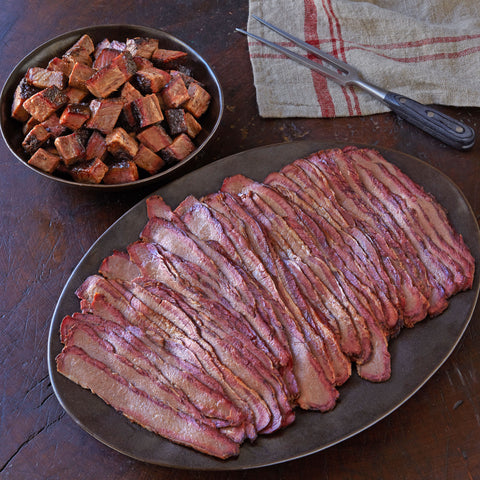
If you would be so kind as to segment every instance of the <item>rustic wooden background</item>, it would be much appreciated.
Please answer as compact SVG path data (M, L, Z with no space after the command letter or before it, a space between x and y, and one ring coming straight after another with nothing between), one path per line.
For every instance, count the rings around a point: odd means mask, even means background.
M109 449L82 431L60 407L50 385L46 360L48 330L52 313L63 286L76 264L96 238L123 213L157 187L109 194L88 192L51 182L20 165L1 141L0 146L0 365L0 479L84 479L93 478L130 480L149 479L294 479L298 478L353 479L480 479L480 312L478 307L461 342L439 372L412 398L380 423L349 440L309 457L262 469L239 472L195 472L169 469L141 463ZM248 1L180 0L175 2L121 1L46 1L5 0L0 7L0 84L4 83L9 73L20 59L39 44L66 31L94 24L127 23L161 28L181 38L208 60L219 77L225 96L225 111L222 123L214 139L191 167L197 167L231 154L257 146L302 140L369 144L401 150L428 162L446 174L462 189L479 219L480 211L480 145L465 153L455 152L390 114L362 118L326 120L308 119L261 119L257 112L253 82L245 37L234 32L236 26L246 28ZM479 131L480 109L443 108L446 112L463 120Z

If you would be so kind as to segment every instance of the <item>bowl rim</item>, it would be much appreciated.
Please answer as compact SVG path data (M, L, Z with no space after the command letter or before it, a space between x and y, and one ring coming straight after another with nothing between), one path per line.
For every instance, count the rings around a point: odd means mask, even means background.
M139 36L145 36L146 31L153 35L171 41L184 49L195 58L195 61L203 65L205 72L211 80L216 90L215 98L218 103L218 114L209 132L200 145L184 159L157 173L137 180L133 182L117 184L91 184L78 182L50 174L34 167L17 154L5 131L4 124L12 118L4 113L4 108L0 108L0 129L3 139L9 150L20 163L37 174L54 181L79 188L97 190L117 190L141 187L153 183L159 183L165 178L171 177L169 181L174 179L173 173L181 168L199 154L215 134L222 120L224 112L224 94L218 78L210 65L198 51L176 36L162 29L143 25L132 24L112 23L86 26L67 31L47 40L26 54L14 67L5 81L0 92L0 106L7 102L10 108L12 99L7 97L7 93L12 87L15 78L19 80L22 71L26 72L28 68L34 66L29 63L43 50L67 38L104 30L139 30Z

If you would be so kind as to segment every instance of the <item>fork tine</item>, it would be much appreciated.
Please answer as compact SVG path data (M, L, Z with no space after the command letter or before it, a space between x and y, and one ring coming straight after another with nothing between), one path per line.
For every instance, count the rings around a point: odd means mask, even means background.
M345 73L353 72L354 68L341 60L325 52L290 34L264 20L256 15L252 14L251 16L268 28L274 31L285 38L291 41L295 44L308 51L318 57L328 62L341 71Z
M346 75L315 62L305 57L283 47L275 43L265 39L252 33L236 27L237 32L244 34L264 44L303 65L313 70L318 72L342 85L346 85L347 79Z

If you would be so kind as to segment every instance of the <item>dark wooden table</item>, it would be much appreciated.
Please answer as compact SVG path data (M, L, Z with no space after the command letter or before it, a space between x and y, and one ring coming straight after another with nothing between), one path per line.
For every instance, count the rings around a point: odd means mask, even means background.
M480 312L478 307L463 338L449 359L419 392L384 420L353 438L309 457L266 468L241 472L189 472L144 464L111 450L81 430L63 410L57 401L49 381L46 358L49 323L62 287L80 258L97 237L122 214L157 187L107 194L83 191L46 180L20 165L2 141L0 145L0 226L1 234L0 266L1 270L0 303L0 478L5 479L185 479L286 479L309 478L347 479L480 479ZM225 111L222 123L214 139L191 167L196 168L231 154L257 146L305 140L368 144L396 149L413 155L439 168L461 188L479 218L480 212L480 142L468 153L457 152L428 137L391 114L349 119L261 119L257 112L253 82L245 37L234 32L235 26L246 27L248 2L203 0L167 2L102 1L26 2L3 1L0 17L0 83L4 84L9 72L22 57L42 42L69 30L93 24L127 23L158 27L180 37L203 55L218 75L225 94ZM462 119L479 132L480 109L443 108L446 112Z

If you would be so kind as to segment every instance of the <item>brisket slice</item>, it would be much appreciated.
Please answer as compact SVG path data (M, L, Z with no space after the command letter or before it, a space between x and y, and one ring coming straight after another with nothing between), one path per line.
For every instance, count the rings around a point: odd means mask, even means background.
M370 309L367 301L361 297L361 293L346 282L341 277L341 272L332 273L320 258L311 256L311 252L299 241L295 231L291 228L276 215L270 215L265 204L262 210L259 206L259 202L255 203L250 196L241 195L240 198L255 217L260 219L270 235L272 235L274 242L284 258L301 258L303 262L302 268L306 271L310 268L311 274L320 278L324 282L329 281L326 274L330 273L330 281L329 286L336 289L336 294L350 309L351 313L357 315L355 325L361 325L364 320L367 332L380 338L376 341L368 344L371 347L381 348L381 351L373 353L371 348L368 352L368 356L357 361L357 365L369 363L371 358L375 359L375 368L358 370L364 378L374 381L382 381L390 377L390 356L387 349L386 336L377 325L375 317ZM296 284L292 290L296 304L302 306L302 312L307 312L306 321L318 324L319 319L315 317L313 309L309 308L308 300L299 292ZM332 351L330 350L330 359L332 359ZM333 366L339 367L336 361ZM326 352L327 359L329 356Z
M245 386L232 372L219 362L211 347L205 342L199 342L189 337L168 319L160 315L149 308L147 303L155 304L151 295L139 288L135 288L137 297L120 284L113 281L108 282L100 277L89 277L78 293L84 305L88 304L89 311L96 315L110 320L131 331L131 326L135 327L134 334L156 353L163 354L158 345L164 344L166 349L170 354L195 367L203 374L197 377L210 387L224 393L231 402L241 411L245 418L245 430L248 438L254 439L257 432L253 426L253 413L248 402L250 398L250 392ZM132 305L132 309L124 308L126 303ZM118 315L118 311L122 311L122 315ZM141 297L143 301L139 300L137 296ZM139 338L139 331L143 333ZM107 300L102 301L102 296ZM112 307L113 303L117 308Z
M363 184L347 156L346 157L340 150L322 152L320 155L313 155L309 157L309 161L328 174L329 182L333 178L341 178L355 195L365 201L369 209L380 213L381 217L394 231L404 250L412 252L421 263L426 271L428 282L431 288L429 300L429 314L439 313L447 307L447 291L452 291L454 285L451 272L429 249L425 235L420 226L411 217L404 214L404 206L398 197L389 198L387 192L377 183L373 192Z
M300 393L297 402L301 408L327 410L333 407L338 396L338 392L327 378L332 372L325 372L320 364L320 360L314 356L311 343L316 335L309 327L301 322L302 312L288 292L286 283L292 276L288 272L284 263L279 259L263 229L257 222L243 207L234 196L227 194L218 194L222 197L216 196L204 199L206 203L219 213L230 219L233 223L237 232L242 232L244 243L250 245L263 266L263 270L257 269L252 256L248 261L250 266L261 273L255 278L274 295L283 311L283 315L279 315L279 319L284 326L292 352L295 372ZM239 254L243 253L243 249L238 249Z
M190 364L174 356L161 346L150 348L148 340L144 342L117 323L106 318L112 318L111 311L105 316L106 302L102 307L97 304L106 300L96 297L94 311L102 314L101 318L95 314L75 314L71 317L66 317L62 323L62 329L68 329L67 335L63 335L62 341L66 344L72 344L72 331L83 333L82 337L85 341L94 334L96 343L104 343L114 348L114 354L144 372L153 373L156 377L155 381L159 381L175 394L189 408L181 410L194 415L195 411L190 407L189 402L207 420L215 426L220 428L239 426L243 423L244 416L223 393L216 388L211 388L200 380L205 378L204 372ZM88 353L86 344L74 343ZM98 356L94 357L101 360Z
M189 305L187 299L183 299L178 295L172 295L172 291L157 287L147 286L148 291L158 297L164 299L168 298L171 303L180 308L193 319L202 333L206 334L211 329L215 336L224 340L225 346L231 350L235 347L238 358L245 359L239 364L247 362L261 377L267 388L263 391L263 385L257 386L254 390L261 394L269 406L275 421L270 425L269 432L288 424L293 420L292 408L287 398L285 385L279 373L262 351L253 347L252 342L246 339L230 325L226 323L218 324L219 320L227 317L226 312L216 307L213 302L207 302L208 309L199 308L199 302L194 302L196 309ZM244 378L245 383L255 385L256 375L252 378L250 375ZM272 397L272 390L275 394L276 398ZM267 434L267 429L262 431ZM182 270L182 274L187 273Z
M182 391L174 388L155 368L153 364L145 359L126 342L111 332L105 339L97 333L102 323L102 319L97 317L91 322L84 318L90 316L84 314L82 318L67 317L62 321L72 324L68 327L69 332L64 341L65 346L75 346L82 349L88 356L105 364L109 369L125 378L134 386L143 391L151 398L167 404L174 409L192 416L198 421L216 428L214 422L205 417L188 399ZM131 362L134 356L135 363Z
M281 324L278 319L269 294L256 280L249 275L241 258L237 253L233 244L223 230L222 226L214 217L207 207L192 197L187 197L186 201L179 205L176 212L183 206L186 210L177 221L182 223L193 233L191 237L204 252L208 256L214 260L217 266L221 269L230 285L234 285L241 295L244 302L253 306L254 311L258 311L255 322L251 322L252 327L268 347L271 352L276 367L281 371L289 390L292 399L297 396L298 390L292 368L292 357L285 333ZM245 290L249 291L251 295L245 297ZM187 201L190 206L186 207Z
M130 282L141 276L141 271L132 261L131 263L128 253L119 251L115 251L103 260L99 269L100 274L107 278L116 279L121 281Z
M342 270L347 278L355 282L363 283L378 296L385 314L385 328L392 336L399 331L403 322L403 312L405 305L405 297L392 280L390 266L385 264L371 238L355 225L351 225L347 223L340 224L332 218L318 213L315 200L290 178L279 172L271 173L264 182L272 187L292 204L296 215L310 235L310 239L333 263L334 268ZM393 278L399 277L397 273L393 271Z
M239 454L239 445L230 440L216 429L198 422L192 417L176 410L150 397L144 392L134 386L119 374L114 372L101 362L90 357L80 348L74 346L64 348L57 358L57 370L71 380L85 388L89 389L128 418L148 429L174 442L194 448L199 451L223 459Z
M141 235L144 240L157 243L168 249L184 260L183 266L188 266L187 259L198 266L197 275L201 275L203 280L202 286L209 284L214 291L209 290L208 297L221 302L228 301L227 308L242 315L237 324L240 328L242 325L249 326L248 332L252 341L265 351L276 365L286 365L291 362L291 358L279 342L275 340L271 326L265 318L266 314L258 307L263 301L255 283L246 275L244 271L229 259L221 246L216 242L206 243L190 232L180 219L177 220L178 227L158 217L154 217L148 223ZM271 346L272 342L276 350L281 349L282 359L278 359Z
M252 400L251 405L257 421L256 426L258 432L265 430L270 432L270 421L277 429L282 423L281 413L270 383L266 382L255 368L250 358L243 357L241 350L232 345L233 338L222 337L219 329L212 331L211 326L201 322L200 318L190 318L186 313L164 298L160 297L161 302L158 301L158 291L148 291L154 299L153 305L149 305L154 310L177 324L179 328L187 330L186 334L194 337L196 341L209 344L221 363L229 368L237 377L243 381L249 390ZM144 278L152 281L162 283L171 288L173 284L179 277L172 272L172 267L154 244L138 243L129 247L129 252L132 258L142 271Z
M471 289L474 269L474 259L465 244L462 237L452 228L445 211L433 197L425 192L420 186L416 184L395 166L387 162L375 151L371 149L354 150L350 149L346 152L359 167L359 174L364 179L364 175L361 169L367 169L394 194L402 198L408 207L417 213L417 217L433 242L452 259L456 268L453 274L459 290Z
M412 325L426 316L428 305L426 298L430 297L431 287L427 280L427 275L424 265L420 262L416 253L395 221L374 198L370 199L373 203L371 208L366 202L367 198L363 198L362 194L356 195L342 176L329 169L326 176L317 166L307 160L298 160L281 171L307 189L317 204L322 206L321 213L327 212L335 217L335 221L346 226L356 226L371 238L379 250L380 257L385 265L394 284L401 290L405 298L405 308L403 312L403 318L405 325ZM336 204L340 204L340 208L335 208ZM394 267L393 271L388 267Z

